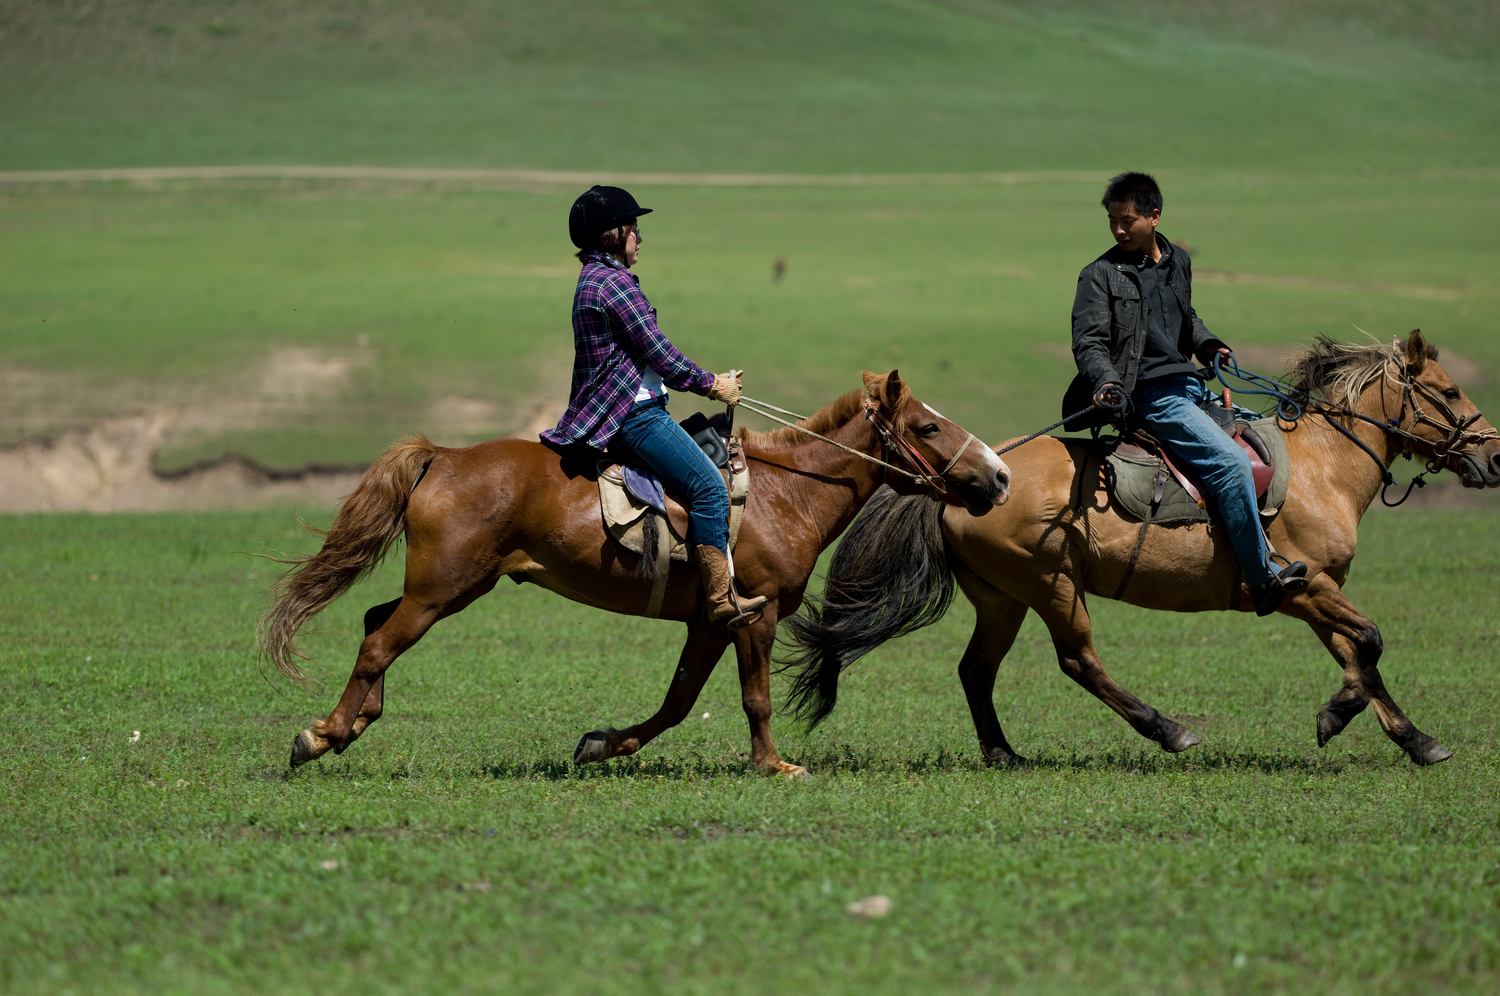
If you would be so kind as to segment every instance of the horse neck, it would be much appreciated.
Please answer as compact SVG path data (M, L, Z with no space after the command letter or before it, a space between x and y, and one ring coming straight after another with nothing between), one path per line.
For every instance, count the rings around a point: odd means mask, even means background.
M1329 465L1341 468L1335 478L1351 495L1361 512L1369 506L1383 487L1391 466L1402 451L1397 437L1365 419L1383 422L1400 414L1402 405L1400 391L1383 375L1363 391L1352 410L1364 418L1349 418L1330 413L1309 423L1318 427L1318 444L1326 451ZM1380 459L1380 465L1329 423L1334 421L1354 435Z
M791 514L782 521L806 523L816 535L819 551L843 530L884 481L886 469L857 454L875 456L878 450L876 431L861 409L856 415L821 435L856 452L849 452L812 436L769 449L746 445L747 456L758 463L757 477L765 486L770 500L788 503Z

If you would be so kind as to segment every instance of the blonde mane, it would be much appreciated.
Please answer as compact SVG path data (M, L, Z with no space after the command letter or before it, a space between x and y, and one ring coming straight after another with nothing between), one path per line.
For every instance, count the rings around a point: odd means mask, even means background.
M1394 363L1399 367L1404 361L1404 353L1399 343L1388 346L1375 342L1364 344L1340 343L1320 334L1313 347L1296 358L1289 376L1295 390L1311 398L1348 409L1354 408L1365 390L1386 373L1389 364ZM1437 359L1437 350L1429 345L1427 351L1428 358Z

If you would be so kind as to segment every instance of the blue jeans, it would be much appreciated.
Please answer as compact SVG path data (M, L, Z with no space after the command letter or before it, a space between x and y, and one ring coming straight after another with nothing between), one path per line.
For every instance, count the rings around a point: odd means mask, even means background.
M1260 521L1248 455L1197 404L1208 395L1202 381L1192 374L1177 374L1139 384L1133 394L1136 418L1152 436L1167 448L1174 460L1192 477L1226 532L1241 572L1250 585L1264 584L1275 575L1268 561L1268 548Z
M728 495L721 474L704 452L670 415L662 403L648 403L632 411L610 444L619 456L632 457L657 475L672 494L683 501L690 515L688 538L691 544L711 545L725 552L728 546Z

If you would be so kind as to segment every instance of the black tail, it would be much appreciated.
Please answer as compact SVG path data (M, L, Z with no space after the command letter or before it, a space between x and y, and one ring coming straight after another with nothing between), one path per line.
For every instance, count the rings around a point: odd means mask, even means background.
M882 487L852 524L835 552L822 597L808 595L803 611L784 622L792 651L780 660L781 671L794 674L787 702L794 714L816 726L835 709L840 672L884 642L932 624L944 615L954 596L954 582L943 542L940 504L923 495L904 497Z

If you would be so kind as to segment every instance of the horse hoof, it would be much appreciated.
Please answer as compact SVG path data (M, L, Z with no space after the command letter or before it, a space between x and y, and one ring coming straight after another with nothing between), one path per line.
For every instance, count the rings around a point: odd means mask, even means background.
M573 758L574 765L580 765L604 761L610 756L608 744L603 731L595 730L584 734L576 746Z
M1012 770L1022 768L1028 763L1025 758L1014 753L1001 752L992 754L986 753L983 760L990 767Z
M788 780L802 780L810 777L810 772L804 766L782 761L772 771L775 775Z
M1201 738L1185 727L1178 726L1160 740L1160 745L1164 751L1171 753L1180 753L1201 743Z
M1326 709L1318 714L1316 725L1316 734L1318 747L1322 748L1343 730L1347 724L1346 719Z
M320 757L330 749L331 745L328 740L316 734L310 729L305 729L294 738L291 749L290 760L290 767L295 768Z
M1410 745L1407 749L1408 754L1412 761L1421 766L1428 766L1437 764L1447 760L1453 756L1451 751L1430 737L1423 737L1421 742Z

